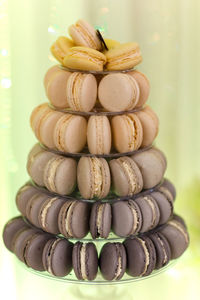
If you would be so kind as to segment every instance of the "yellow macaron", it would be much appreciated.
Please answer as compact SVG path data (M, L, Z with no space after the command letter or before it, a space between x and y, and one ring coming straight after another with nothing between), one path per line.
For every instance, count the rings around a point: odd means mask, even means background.
M70 39L64 36L60 36L53 44L50 49L54 57L62 64L63 64L63 60L64 58L67 54L70 48L74 46L75 45L73 41Z
M78 47L73 47L69 49L68 53L65 57L63 61L64 66L71 69L83 70L90 71L102 71L103 67L106 62L106 58L104 54L98 51L91 48L85 47L80 47L82 46Z
M142 61L142 58L139 46L137 43L131 42L129 43L121 44L106 52L105 54L107 59L107 63L106 66L107 70L122 70L131 69Z

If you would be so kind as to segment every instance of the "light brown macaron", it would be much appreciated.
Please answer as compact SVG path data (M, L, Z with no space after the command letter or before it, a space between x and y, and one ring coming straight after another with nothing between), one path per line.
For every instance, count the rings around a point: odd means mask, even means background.
M42 103L34 108L31 114L30 119L30 125L32 129L35 134L35 135L38 139L38 129L40 125L40 123L42 119L43 115L51 111L51 108L50 108L48 103Z
M62 68L61 70L60 65L55 65L51 67L50 67L45 74L43 81L43 82L45 89L47 85L52 76L56 73L54 72L62 71Z
M109 120L107 116L97 116L93 115L92 117L91 115L88 121L87 134L87 142L89 150L90 153L95 154L108 154L110 153L111 145L111 129Z
M80 152L84 147L86 143L87 129L87 122L85 118L81 116L69 114L66 114L60 118L56 124L53 134L54 142L56 146L57 149L63 152L69 152L73 153Z
M112 136L114 146L117 151L121 153L133 151L139 149L142 143L143 137L143 132L142 125L139 119L136 114L132 113L131 114L127 114L114 116L111 120Z
M69 107L67 99L67 95L66 90L68 79L70 76L71 74L72 73L61 69L60 70L53 73L45 86L46 94L49 100L54 107L62 109L63 108L67 108Z
M101 104L107 111L125 111L133 109L137 105L139 98L140 92L139 87L137 81L133 77L128 74L120 73L112 73L114 74L109 74L103 77L103 78L100 82L98 89L98 97Z
M83 198L90 199L94 198L95 197L100 199L105 197L108 195L110 188L110 183L111 181L110 176L110 172L109 167L107 162L104 158L88 157L81 157L78 164L77 171L77 181L79 190Z
M148 189L153 187L157 185L162 179L164 175L166 168L167 162L166 164L166 159L163 153L159 150L155 148L151 148L151 149L137 153L132 156L131 157L138 166L141 172L143 179L144 185L144 189Z
M94 75L85 73L77 72L73 72L69 77L67 83L66 89L67 101L69 105L69 106L72 110L79 111L87 112L91 111L95 104L97 97L97 83L96 79Z
M150 106L145 106L143 109L135 113L139 119L142 125L143 131L143 140L141 146L144 147L151 145L156 137L158 133L159 127L159 120L156 114L151 108Z
M53 56L62 64L63 64L63 60L64 58L67 54L70 48L75 46L74 42L70 39L65 36L61 36L57 38L57 39L52 45L50 49Z
M122 196L130 196L138 193L142 190L143 186L143 180L142 175L139 168L135 162L129 157L128 156L124 156L117 159L112 159L109 163L111 172L112 180L112 185L114 190L117 195Z
M44 184L49 191L57 193L61 195L67 195L71 194L74 190L76 186L76 174L77 164L75 159L67 157L64 157L57 155L53 157L47 162L47 163L44 169Z
M135 70L128 73L128 74L132 76L137 82L140 90L140 93L138 102L135 107L142 107L146 102L149 96L150 88L150 84L148 78L142 73L137 70Z

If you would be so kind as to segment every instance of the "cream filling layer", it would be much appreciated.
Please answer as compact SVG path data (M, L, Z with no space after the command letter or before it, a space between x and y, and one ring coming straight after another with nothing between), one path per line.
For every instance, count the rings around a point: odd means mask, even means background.
M93 157L92 159L91 157L92 163L92 172L94 179L94 186L93 195L99 197L101 193L102 187L103 182L102 169L101 163L99 159L95 157Z
M146 272L150 262L150 259L148 251L145 243L142 239L138 238L139 242L140 241L145 254L146 259L146 263L144 269L144 270L141 275L142 277Z
M97 231L101 236L101 227L102 223L103 211L103 204L101 204L98 209L97 216L97 224L96 222L97 227Z
M163 241L159 238L161 237L158 237L158 239L161 245L163 252L164 256L163 265L167 262L167 257L168 259L167 255Z
M45 225L46 218L48 211L52 204L54 202L59 198L55 197L53 198L51 198L51 199L48 203L42 210L40 217L41 224L44 229L46 228L46 223Z
M60 240L59 238L55 240L51 246L51 248L47 257L47 266L48 266L47 270L50 274L54 275L51 264L52 260L52 254L57 244Z
M66 129L68 125L73 117L72 115L68 115L67 118L66 118L63 120L62 121L59 125L59 126L57 134L57 143L58 141L57 145L58 149L62 151L65 151L67 147L66 148L65 141L65 137L64 139Z
M136 189L136 184L137 186L136 182L137 182L135 174L133 170L129 165L127 162L123 161L122 164L124 169L126 173L128 178L129 178L129 187L130 185L129 191L129 195L131 195Z
M126 115L126 121L128 124L128 130L130 130L129 141L128 146L130 151L131 151L136 149L136 142L137 132L137 128L135 120L133 118L132 119L130 115Z
M179 225L176 221L172 220L170 221L166 224L171 224L169 225L173 226L180 231L183 235L187 243L189 242L189 238L188 235L184 230L181 225Z
M118 260L118 265L117 270L115 274L114 280L117 279L120 275L122 271L122 259L119 255Z
M150 229L152 229L154 226L156 218L155 207L152 201L150 200L152 199L150 199L146 196L142 198L146 201L147 201L148 205L151 207L152 213L152 224Z
M69 216L72 216L72 213L74 209L74 207L76 204L76 202L74 202L71 204L70 205L67 211L67 215L65 217L65 227L67 234L71 237L73 237L73 234L70 227L70 220Z
M80 251L80 263L81 273L83 280L86 280L87 279L86 264L86 244L83 244Z
M133 223L133 227L131 233L130 232L131 235L135 233L137 229L138 223L139 223L138 216L136 211L132 205L129 205L130 210L131 209L133 216L133 220L134 218Z
M64 159L63 157L56 157L58 158L53 158L53 160L48 162L47 167L47 183L48 187L51 191L55 192L57 191L56 188L55 181L56 173L57 169L60 164Z

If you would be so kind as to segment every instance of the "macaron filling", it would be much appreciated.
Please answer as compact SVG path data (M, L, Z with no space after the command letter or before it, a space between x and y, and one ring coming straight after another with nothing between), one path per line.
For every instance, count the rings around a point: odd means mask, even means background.
M151 209L152 213L152 224L150 228L150 229L154 228L154 225L156 220L156 216L155 207L151 199L152 198L148 198L147 196L143 197L143 199L147 202Z
M73 237L73 234L70 227L70 221L71 221L69 217L70 215L71 217L74 209L75 204L76 206L76 202L72 202L68 207L67 211L66 212L64 220L65 220L65 227L66 231L69 236Z
M86 76L77 72L74 72L70 77L67 84L68 100L69 101L71 102L73 108L76 110L82 111L83 109L79 100L80 100L79 91L81 88L83 81L83 77L85 77Z
M101 235L101 228L102 224L103 212L104 205L102 204L100 204L98 208L97 215L97 224L96 222L97 227L97 231L98 235Z
M66 146L65 144L65 140L64 136L66 128L70 122L73 117L72 115L68 115L66 119L66 114L64 120L61 121L63 122L58 125L60 125L58 129L57 127L56 137L57 135L57 140L56 144L58 149L62 151L65 151Z
M129 136L129 141L128 146L130 151L136 149L136 142L138 133L137 132L137 125L134 119L134 118L129 115L125 115L127 116L124 116L126 120L126 121L128 124L130 133Z
M161 245L163 252L164 257L163 261L163 265L165 265L168 260L168 258L166 250L164 244L162 240L158 235L157 238L159 242Z
M136 185L137 179L135 174L133 170L129 164L125 161L122 162L123 168L124 169L127 179L128 177L129 183L129 190L128 195L130 195L134 193L136 189Z
M120 255L119 254L118 259L117 268L115 273L115 277L112 279L116 280L121 274L122 270L122 259Z
M46 170L47 177L46 182L47 186L50 190L55 192L57 191L55 183L56 183L55 176L56 178L56 173L59 165L64 161L64 158L62 157L56 157L49 161L47 165L47 172Z
M57 238L59 239L57 239L51 244L48 252L47 261L47 270L50 274L54 275L54 273L51 266L52 256L57 244L59 243L61 239Z
M126 56L122 55L121 56L113 57L108 59L108 62L110 66L114 65L114 66L118 64L124 63L135 58L137 58L141 56L141 52L137 50L137 52L132 52L132 51L128 53L127 54Z
M82 246L80 252L80 261L81 275L84 281L85 280L87 279L86 261L86 244L82 244Z
M144 274L146 273L150 262L150 258L148 250L146 246L146 245L145 241L141 240L143 239L137 238L141 244L145 254L145 264L144 269L142 273L141 272L140 276L146 275Z
M136 210L132 204L128 202L128 205L132 212L133 216L133 227L130 233L130 235L134 234L136 232L139 222L139 217L136 211Z
M99 159L95 157L93 157L92 159L91 157L92 165L92 173L94 181L93 188L93 196L99 197L101 194L103 182L102 169L102 165Z
M42 228L46 228L46 218L49 208L52 206L53 202L54 202L59 198L55 197L53 199L52 197L50 201L48 201L48 202L42 209L40 217L40 221L41 221Z

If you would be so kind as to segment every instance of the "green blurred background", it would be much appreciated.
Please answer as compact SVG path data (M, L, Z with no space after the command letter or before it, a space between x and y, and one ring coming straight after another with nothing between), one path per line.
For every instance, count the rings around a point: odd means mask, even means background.
M161 275L143 281L123 285L107 286L88 286L67 284L39 277L25 270L22 266L3 246L1 239L0 260L0 271L1 295L5 294L6 299L80 299L102 299L111 297L115 299L172 299L199 299L200 265L200 121L200 1L196 0L15 0L0 0L0 162L0 177L1 181L0 190L1 201L0 214L0 222L1 228L8 219L18 214L15 204L15 195L18 189L28 178L26 171L26 160L29 150L36 141L29 125L29 117L33 108L40 103L46 101L43 85L43 77L47 69L55 62L49 51L49 47L58 36L67 33L67 27L79 18L83 18L104 30L104 36L116 39L122 42L131 41L136 41L140 44L143 56L143 63L137 68L147 75L151 84L149 103L159 115L160 121L160 131L156 143L166 154L168 161L167 175L176 185L178 195L175 206L176 211L184 217L188 225L192 244L176 265Z

